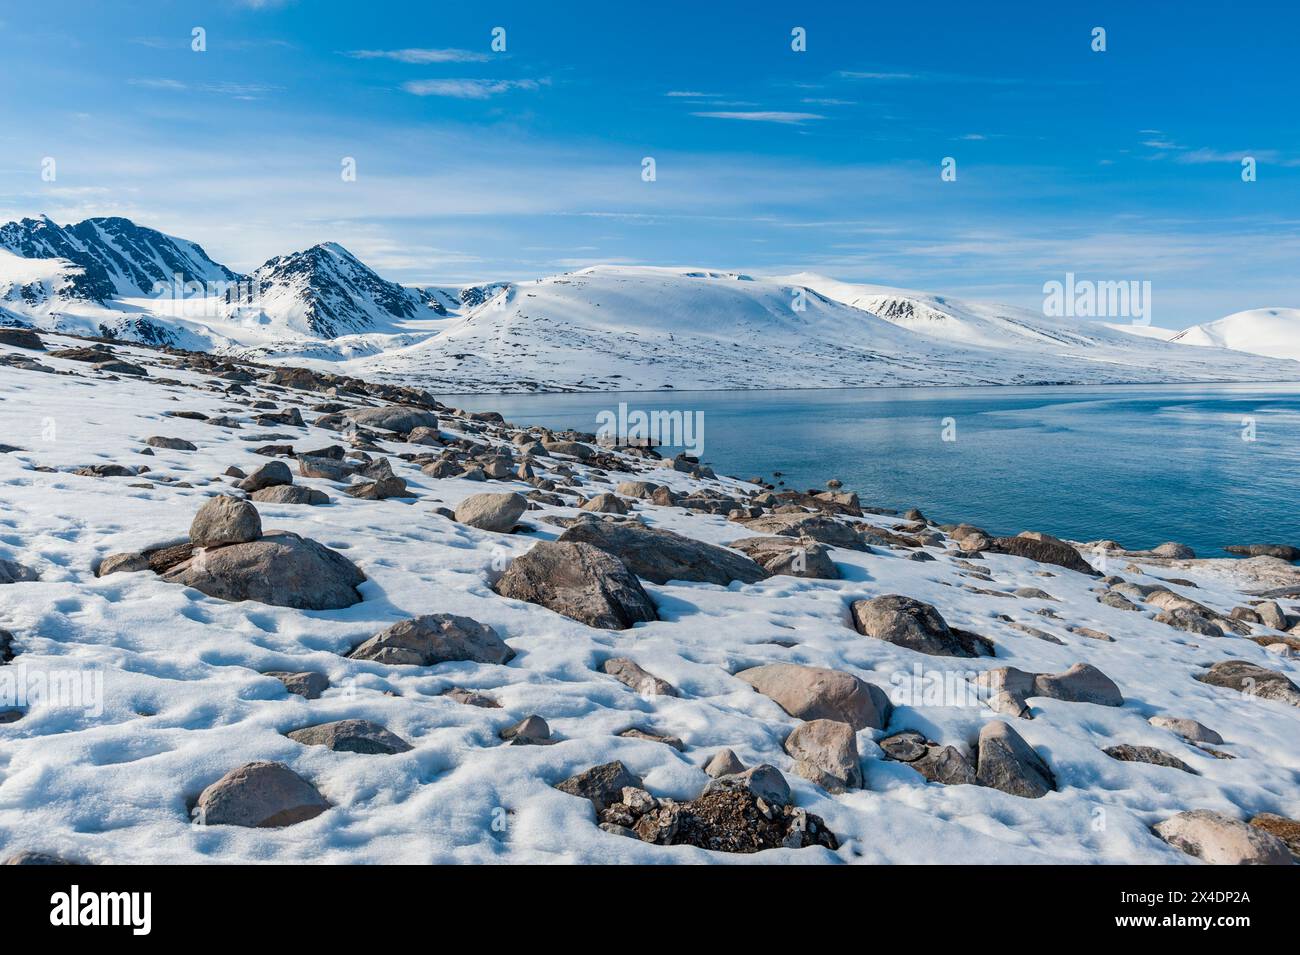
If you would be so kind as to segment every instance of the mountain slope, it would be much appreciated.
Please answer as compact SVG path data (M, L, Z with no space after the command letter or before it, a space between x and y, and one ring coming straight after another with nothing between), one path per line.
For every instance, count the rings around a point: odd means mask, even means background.
M1224 348L1261 355L1300 360L1300 308L1264 308L1238 312L1216 321L1191 327L1173 337L1171 341L1194 346Z
M385 280L337 243L322 243L303 251L270 259L250 275L247 282L226 297L232 316L265 324L272 323L286 330L317 338L332 339L345 334L384 330L395 320L414 319L424 311L446 316L446 309L437 296Z
M0 247L28 259L64 259L82 268L82 274L67 290L67 296L105 304L115 296L148 296L154 294L156 284L173 285L178 275L184 283L226 283L238 280L239 275L210 259L198 244L140 226L123 217L93 218L62 228L45 216L35 219L26 218L0 226Z
M1223 351L1208 353L1127 334L1104 325L1047 319L1022 309L970 303L875 286L849 286L809 275L772 279L705 270L600 266L507 288L427 340L413 346L348 363L355 374L421 379L452 391L713 389L1130 382L1295 379L1300 366Z

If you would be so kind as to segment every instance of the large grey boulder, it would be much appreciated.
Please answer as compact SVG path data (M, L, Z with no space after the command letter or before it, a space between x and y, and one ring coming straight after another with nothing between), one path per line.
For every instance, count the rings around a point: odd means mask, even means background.
M270 487L291 484L293 479L287 463L277 460L267 462L256 469L238 484L239 489L248 492L253 492Z
M773 513L739 521L748 530L757 534L809 539L830 546L864 551L868 543L856 526L816 514L798 513Z
M406 434L418 428L439 429L439 420L437 415L430 411L418 407L395 405L381 407L356 409L345 412L347 418L357 425L395 433Z
M325 479L345 484L356 470L356 465L351 463L324 456L301 455L297 458L299 475L304 477Z
M396 623L367 640L348 655L351 659L366 660L392 665L433 666L444 662L469 661L502 665L514 657L514 652L493 628L467 617L447 614L429 614Z
M586 544L561 541L540 542L524 555L515 559L493 588L501 596L537 604L592 627L614 630L627 629L637 623L658 620L655 607L639 581L617 557Z
M1295 863L1285 843L1259 826L1254 826L1214 811L1199 809L1180 813L1154 826L1154 832L1167 843L1210 864L1227 865L1289 865Z
M196 809L197 820L204 825L232 825L263 828L287 826L313 818L329 808L329 803L313 785L281 763L259 761L246 764L231 771L203 791L199 797Z
M346 719L307 727L286 734L289 738L305 745L320 745L337 752L391 755L411 750L413 746L384 727L368 720Z
M250 495L250 499L259 503L278 504L311 505L323 505L329 503L329 496L322 491L300 485L288 484L264 488L254 492Z
M775 702L790 715L803 720L836 720L847 724L855 730L866 728L883 729L887 724L891 707L886 693L851 674L831 669L791 664L768 664L739 672L735 675Z
M585 444L573 441L556 440L542 442L543 447L547 453L565 455L582 460L586 460L592 457L595 453L591 447Z
M996 553L1012 555L1035 561L1059 566L1092 576L1100 576L1074 547L1059 540L1045 536L1040 538L1021 536L996 538L984 549Z
M1060 674L1037 674L1034 683L1035 695L1071 702L1082 702L1108 706L1123 706L1123 696L1117 685L1100 670L1086 663L1076 663Z
M580 509L587 512L627 515L628 511L626 504L614 494L605 492L596 495L582 504Z
M1206 673L1196 676L1197 680L1209 685L1227 688L1255 698L1280 702L1300 707L1300 689L1281 672L1264 668L1243 660L1228 660L1214 664Z
M863 781L855 732L849 724L835 720L817 719L797 725L784 742L785 751L795 760L795 772L833 792L862 787Z
M483 530L502 533L509 533L527 508L527 500L519 493L481 493L471 495L460 502L455 509L455 516L457 521Z
M1033 748L1005 722L1000 720L986 723L979 734L976 779L977 784L1026 798L1040 798L1055 789L1055 779L1050 769Z
M993 644L986 638L950 627L935 607L912 597L892 594L853 602L851 612L855 629L862 634L926 654L964 657L993 656Z
M201 506L193 520L189 531L190 543L197 547L217 547L254 541L262 536L261 520L257 508L247 501L225 495L219 495L209 499Z
M839 579L842 575L831 559L826 545L809 539L776 536L746 538L728 543L729 547L743 552L771 574L818 579Z
M769 573L746 556L668 531L647 527L638 523L591 520L571 525L559 538L560 542L589 544L618 558L637 576L661 585L673 580L701 582L726 585L735 580L750 584L766 578Z
M353 605L362 599L356 588L366 577L349 559L317 542L286 531L274 531L257 540L200 551L169 569L162 575L165 580L194 588L210 596L231 601L253 600L268 604L307 610L339 609Z
M1108 706L1122 706L1124 701L1121 692L1114 682L1101 671L1089 664L1077 663L1059 674L1043 674L1026 672L1013 667L996 668L979 674L975 681L977 692L998 712L1024 717L1029 715L1026 700L1034 695L1070 702L1080 702Z
M650 499L655 491L664 486L659 484L642 481L626 481L618 484L616 491L617 495L638 499Z

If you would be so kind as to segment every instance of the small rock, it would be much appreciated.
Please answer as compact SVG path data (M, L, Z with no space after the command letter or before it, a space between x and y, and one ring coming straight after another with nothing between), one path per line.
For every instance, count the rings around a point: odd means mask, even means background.
M549 726L543 718L535 714L526 717L517 723L500 731L499 737L516 745L527 745L543 743L550 741L551 733Z
M286 734L289 738L305 745L320 745L336 752L347 752L374 755L390 755L412 750L411 745L379 724L359 719L346 719L303 728Z
M643 695L651 695L678 696L677 691L671 684L650 674L633 661L622 656L606 660L602 665L603 672L614 677L621 682Z
M289 468L283 461L273 460L265 463L256 469L247 477L238 483L238 487L242 490L248 492L254 492L268 487L291 484L293 479Z
M473 690L457 687L446 690L443 695L463 705L470 705L485 708L501 708L501 704L489 695Z
M1200 742L1218 745L1222 745L1224 741L1220 734L1189 718L1184 718L1161 716L1152 716L1148 721L1152 726L1169 730L1191 742Z
M518 493L484 493L471 495L460 502L455 509L456 521L490 532L509 533L527 508L527 500Z
M1116 760L1130 762L1140 762L1177 769L1193 775L1199 775L1191 767L1171 754L1157 748L1145 746L1137 746L1129 744L1118 744L1102 749L1105 754Z
M260 517L256 507L244 500L224 495L218 495L211 498L201 506L191 524L189 534L191 544L197 547L218 547L255 541L262 537L262 529Z
M288 693L300 696L309 700L317 699L329 686L329 679L323 674L318 672L304 671L297 672L287 671L268 671L262 675L275 678L283 684Z
M300 485L289 484L264 488L253 492L250 496L252 500L259 503L276 504L311 505L315 506L328 504L330 500L329 496L323 492L316 489Z
M163 436L151 436L145 441L149 447L165 449L191 451L197 450L197 446L190 442L183 439Z
M246 764L231 771L203 791L198 800L196 811L198 821L204 825L233 825L263 828L287 826L313 818L329 809L329 804L314 786L281 763L260 761Z
M854 729L847 723L826 719L815 719L801 724L793 730L784 743L785 752L796 760L796 772L819 783L826 783L816 773L822 774L841 788L862 788L863 780ZM812 776L806 771L810 768L816 771Z
M1054 776L1038 754L1005 721L986 722L979 735L976 784L1026 798L1039 798L1056 789Z
M715 779L720 777L733 775L745 772L745 767L732 750L728 748L724 748L714 755L705 766L704 771L707 775Z
M467 617L447 614L429 614L396 623L363 643L348 655L352 659L372 661L392 665L434 666L441 663L467 660L481 663L504 664L514 657L514 652L493 628Z
M150 569L149 558L142 553L134 552L126 552L107 555L100 561L95 570L96 577L102 577L119 572L138 572Z

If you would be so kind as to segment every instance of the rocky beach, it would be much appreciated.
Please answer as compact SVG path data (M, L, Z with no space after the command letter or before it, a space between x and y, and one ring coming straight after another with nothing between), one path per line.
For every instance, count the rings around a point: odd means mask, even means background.
M1177 543L1131 552L1116 541L1068 542L1036 529L997 538L974 524L936 525L918 510L887 514L847 488L783 490L761 480L721 476L697 460L595 442L594 435L514 427L492 412L458 412L423 390L166 349L6 330L0 340L0 624L5 664L0 670L0 858L101 863L231 861L1139 862L1292 863L1299 848L1300 574L1287 543L1243 543L1243 559L1200 559Z

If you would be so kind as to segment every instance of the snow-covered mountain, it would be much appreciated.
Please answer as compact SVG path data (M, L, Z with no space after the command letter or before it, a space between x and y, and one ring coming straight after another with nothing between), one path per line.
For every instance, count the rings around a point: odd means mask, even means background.
M387 330L395 320L417 319L423 311L445 317L447 310L438 297L385 280L339 244L330 242L268 260L225 298L234 313L246 318L249 308L256 309L265 320L286 330L321 339L331 339L348 334Z
M907 384L957 385L1295 379L1300 366L1224 350L1209 353L1130 334L1099 323L1047 318L1024 309L964 302L904 289L851 285L812 275L766 278L709 270L601 266L508 287L422 343L349 362L352 373L436 382L444 389L474 391L843 387Z
M114 297L152 295L157 283L174 284L177 275L185 282L233 282L240 276L210 259L199 245L141 226L121 217L92 218L63 228L43 215L37 219L26 218L0 226L0 247L26 259L63 259L83 270L67 290L66 295L105 304Z
M1300 308L1262 308L1238 312L1216 321L1191 327L1175 335L1171 340L1186 345L1231 349L1261 355L1300 360Z
M43 216L0 225L0 324L28 323L52 331L103 336L274 361L325 364L349 373L415 381L445 391L725 389L858 386L1294 380L1300 373L1295 345L1296 310L1276 309L1225 318L1235 331L1189 330L1172 343L1144 328L1048 317L1028 309L966 301L915 290L846 283L811 273L771 278L702 269L601 266L518 284L495 282L464 287L407 287L385 279L339 244L328 242L269 260L246 277L212 260L197 244L111 217L60 226Z

